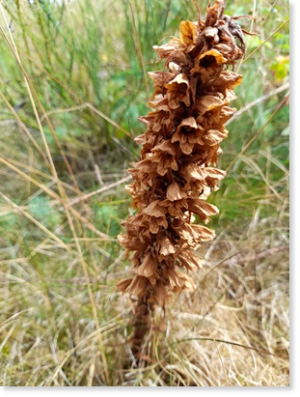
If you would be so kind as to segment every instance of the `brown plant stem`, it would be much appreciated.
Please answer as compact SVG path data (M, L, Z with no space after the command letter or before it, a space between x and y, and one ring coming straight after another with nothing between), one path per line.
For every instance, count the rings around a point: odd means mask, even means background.
M150 329L151 325L151 309L147 302L148 296L143 297L139 299L135 309L134 322L133 321L134 330L131 345L131 349L134 356L137 362L140 362L142 346L144 339L145 335L147 334Z

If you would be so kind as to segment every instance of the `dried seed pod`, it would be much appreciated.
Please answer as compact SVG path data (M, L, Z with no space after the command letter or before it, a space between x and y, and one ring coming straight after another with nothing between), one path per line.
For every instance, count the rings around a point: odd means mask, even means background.
M214 6L208 7L205 20L196 22L182 21L179 27L179 39L174 38L162 46L154 46L160 59L165 59L165 71L148 73L155 84L154 91L150 105L154 110L138 119L148 127L144 134L135 139L142 145L141 158L129 171L135 181L127 189L133 199L133 205L138 212L123 223L127 232L119 236L119 241L132 256L135 274L131 279L122 280L117 284L120 290L136 296L137 300L134 324L133 348L134 354L138 357L143 338L151 324L149 315L156 305L165 307L170 291L178 293L184 290L194 290L195 284L181 269L194 270L201 266L201 260L193 253L193 249L200 243L214 238L214 231L209 229L201 223L207 223L210 217L218 213L218 208L206 202L207 197L217 187L217 183L225 176L225 172L216 168L218 156L221 152L219 145L228 134L225 124L235 112L227 104L234 98L233 88L241 83L243 77L227 69L244 56L245 46L242 32L235 20L223 15L226 0L216 0ZM200 224L194 224L192 214L197 215Z

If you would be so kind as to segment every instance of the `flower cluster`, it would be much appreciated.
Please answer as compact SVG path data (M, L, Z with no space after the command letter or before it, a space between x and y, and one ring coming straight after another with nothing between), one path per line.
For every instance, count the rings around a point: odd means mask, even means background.
M183 270L191 271L201 267L201 260L192 252L199 243L214 239L214 231L204 226L211 216L218 213L218 209L206 201L210 193L216 189L218 183L226 173L216 168L218 156L221 152L220 143L229 134L224 125L231 117L235 110L229 107L228 102L234 98L233 88L241 83L242 77L227 68L243 57L245 48L242 32L236 22L223 14L225 0L216 0L215 4L207 9L206 20L197 22L183 21L179 27L179 39L174 38L162 46L154 46L160 59L165 59L164 70L149 73L155 87L149 106L154 109L145 116L139 118L147 127L146 132L134 140L142 145L141 160L128 170L135 182L126 188L133 199L133 206L136 210L136 214L128 218L123 224L127 233L119 236L119 241L131 255L135 273L133 277L118 282L118 288L138 298L136 317L136 324L141 326L143 322L137 313L142 312L144 317L149 317L149 313L157 305L165 307L169 291L177 293L195 288L194 282ZM144 325L145 330L149 324L148 318Z

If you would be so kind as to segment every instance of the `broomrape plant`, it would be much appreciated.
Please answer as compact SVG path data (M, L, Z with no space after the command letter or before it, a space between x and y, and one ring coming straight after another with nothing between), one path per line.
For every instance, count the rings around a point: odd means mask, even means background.
M119 281L117 285L120 290L137 297L134 318L134 333L132 339L132 353L139 359L143 339L151 326L151 314L157 305L165 308L170 292L179 293L184 290L192 291L195 287L193 280L183 270L192 271L201 268L201 259L192 252L198 244L214 238L214 231L204 226L211 216L218 213L218 208L206 201L210 193L216 189L218 182L224 178L225 172L216 168L219 156L222 152L220 146L221 141L229 135L224 125L236 111L227 105L234 97L233 88L241 84L242 76L230 70L245 54L245 43L242 30L235 20L223 14L226 0L216 0L214 5L207 8L207 15L203 21L199 15L198 22L182 21L179 27L179 38L173 38L166 44L153 47L158 54L160 60L165 59L164 70L149 73L155 87L149 104L154 110L138 119L147 126L146 132L134 139L142 145L141 160L128 170L135 181L127 189L133 200L132 206L138 211L123 222L127 233L119 235L119 241L131 255L135 273L133 277ZM194 219L198 220L196 225Z

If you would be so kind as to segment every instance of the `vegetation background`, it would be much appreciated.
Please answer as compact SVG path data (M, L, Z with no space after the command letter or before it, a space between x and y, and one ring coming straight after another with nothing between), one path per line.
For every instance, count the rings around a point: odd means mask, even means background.
M123 188L130 179L125 169L139 157L139 148L131 139L145 130L136 117L148 113L147 102L153 90L146 71L163 69L151 47L177 34L180 20L197 20L196 8L190 0L100 0L49 1L2 0L0 7L0 175L0 385L7 386L284 386L289 384L289 123L288 91L289 87L289 2L285 0L228 0L226 13L232 16L243 15L254 16L255 20L239 19L243 28L258 35L247 37L247 55L237 68L243 76L243 84L236 90L238 111L228 126L231 135L221 144L224 152L218 166L229 174L209 200L220 208L220 214L211 221L218 238L198 249L206 264L193 276L198 287L194 293L174 296L165 316L158 310L144 356L145 366L139 369L131 361L132 356L128 343L132 328L132 306L129 298L120 294L115 287L116 280L131 275L132 267L116 239L121 230L120 222L131 212L130 198ZM200 9L205 13L206 1L199 0Z

